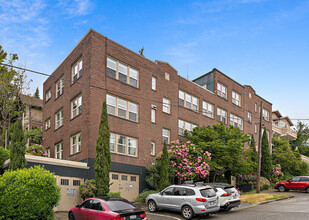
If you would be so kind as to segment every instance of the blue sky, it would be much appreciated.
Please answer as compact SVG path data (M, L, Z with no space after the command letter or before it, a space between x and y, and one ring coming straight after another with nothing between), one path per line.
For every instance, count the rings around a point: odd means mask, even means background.
M215 68L220 70L242 84L251 85L257 93L273 104L273 110L279 109L283 115L287 115L291 118L309 118L308 84L309 80L309 0L243 0L165 1L158 0L152 1L143 0L118 1L92 0L56 1L26 0L0 0L0 43L7 52L19 54L20 59L19 64L31 69L51 74L87 31L91 28L136 52L144 45L144 55L151 60L162 60L168 62L177 69L180 75L187 77L187 65L189 70L189 79L193 79ZM30 91L32 94L37 86L42 90L42 85L46 78L29 73L28 78L33 80Z

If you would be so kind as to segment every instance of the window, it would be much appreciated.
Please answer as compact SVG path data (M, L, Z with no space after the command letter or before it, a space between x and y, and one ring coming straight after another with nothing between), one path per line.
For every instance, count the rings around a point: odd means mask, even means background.
M154 77L152 77L152 90L156 91L156 78Z
M71 137L71 154L74 154L81 151L81 133L79 133Z
M126 181L127 181L128 177L127 175L121 175L121 180Z
M69 185L69 180L67 179L61 179L61 185Z
M220 121L222 121L225 125L227 122L227 112L224 110L220 108L217 108L217 120Z
M252 96L252 95L249 91L249 98L253 97Z
M255 103L255 112L257 112L257 103Z
M48 130L51 126L51 120L49 119L48 118L45 122L45 130Z
M63 142L59 143L55 146L55 158L58 159L63 159Z
M77 81L77 79L79 79L82 75L82 61L81 59L79 60L74 64L73 63L72 70L72 82L70 83L73 83Z
M151 109L151 122L154 123L155 123L156 116L155 115L156 110L155 109Z
M163 98L163 112L170 114L170 100L166 98Z
M127 119L133 121L137 122L138 120L138 105L129 101L122 99L108 94L106 95L107 105L107 110L108 114L114 115L119 117Z
M180 90L179 91L179 105L192 110L194 111L198 111L198 98L191 95L187 93Z
M269 121L269 111L267 111L267 110L263 108L263 114L262 112L263 116L263 119L267 121Z
M170 142L170 130L166 129L163 128L162 137L163 135L163 144L165 142L167 144L171 143Z
M51 89L49 89L46 93L46 102L50 100L51 98Z
M73 186L80 186L80 180L73 180Z
M155 142L151 142L151 153L149 153L153 156L155 156Z
M248 112L248 122L249 120L250 124L252 119L251 112Z
M255 134L257 134L257 125L255 125Z
M130 178L132 182L136 182L136 176L131 176Z
M203 115L206 115L208 117L213 118L214 114L213 116L214 112L214 105L211 104L207 102L203 101Z
M218 96L223 97L221 98L227 99L227 90L226 86L220 83L217 83L217 92Z
M130 67L115 60L111 58L107 58L107 70L106 74L111 77L122 82L130 85L134 87L138 88L138 82L139 72L133 68ZM117 70L118 68L118 72Z
M240 107L241 105L241 95L236 92L232 91L232 103Z
M63 109L62 109L55 114L55 129L57 129L63 125Z
M110 152L127 155L132 156L137 156L137 140L136 138L128 137L123 135L112 133L110 133Z
M238 126L240 130L243 130L243 119L235 115L231 114L230 115L230 125L231 125L237 128Z
M186 129L189 133L192 132L195 127L197 127L197 125L191 123L186 121L184 121L180 119L178 121L178 134L180 135L184 135Z
M118 174L112 174L112 179L117 180L118 180L119 177Z
M45 154L46 152L47 157L50 157L50 148L47 148Z
M64 90L64 79L63 78L59 79L56 83L56 98L57 98L61 95L63 94Z
M71 103L71 118L73 118L81 114L82 112L82 95L80 95L74 99Z
M165 73L165 79L169 81L170 79L170 74L166 72Z

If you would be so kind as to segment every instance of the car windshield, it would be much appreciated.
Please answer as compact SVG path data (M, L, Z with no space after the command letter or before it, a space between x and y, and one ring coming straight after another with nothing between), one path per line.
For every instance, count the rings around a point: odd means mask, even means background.
M206 189L201 189L200 191L202 196L205 197L215 197L216 196L216 192L211 188L204 188Z
M106 201L106 205L108 206L111 211L118 211L122 210L135 209L135 208L136 207L131 204L124 201L117 201L113 200L115 201Z

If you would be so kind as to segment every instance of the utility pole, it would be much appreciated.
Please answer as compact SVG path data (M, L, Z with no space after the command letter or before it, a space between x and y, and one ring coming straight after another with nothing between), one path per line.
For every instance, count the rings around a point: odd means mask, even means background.
M263 114L262 116L263 108L263 104L261 100L260 112L260 116L259 129L259 134L258 151L258 156L257 173L257 180L256 189L256 193L260 193L260 182L261 166L261 149L262 139L261 141L262 137L262 126Z

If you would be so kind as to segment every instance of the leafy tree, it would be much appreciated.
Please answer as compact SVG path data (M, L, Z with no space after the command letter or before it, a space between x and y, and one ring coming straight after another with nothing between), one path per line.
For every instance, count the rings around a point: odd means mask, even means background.
M9 159L9 154L8 150L6 150L2 147L0 145L0 169L4 168L3 167L4 162L8 159Z
M251 157L251 161L257 163L258 159L258 153L256 149L256 145L255 140L253 134L251 137L250 151L251 155L250 155Z
M106 195L109 191L109 183L110 181L109 176L111 163L111 159L109 141L110 135L108 121L107 108L106 103L104 100L103 104L101 116L101 120L99 128L99 132L96 145L96 151L95 174L95 184L97 188L97 195L99 196Z
M26 140L30 139L29 142L30 140L30 145L35 144L40 144L38 145L42 144L42 127L35 127L30 130L28 130L24 132L25 138Z
M139 54L144 57L145 57L143 53L144 51L144 46L139 50Z
M270 180L272 168L272 164L270 151L269 146L268 138L267 133L265 128L263 134L262 138L261 155L262 153L261 164L261 175L269 180Z
M208 151L211 155L211 161L209 161L210 170L212 174L212 178L214 182L221 178L224 173L228 180L231 174L235 176L239 173L246 173L246 162L243 156L245 143L248 142L248 136L243 133L240 129L232 126L227 127L222 123L220 124L211 126L203 127L196 127L191 134L187 134L186 136L191 142L204 151Z
M40 99L39 91L38 87L37 87L35 92L33 96L34 97Z
M169 186L169 166L170 162L168 153L166 144L164 141L164 144L162 158L160 170L160 174L159 189L162 190L168 186Z
M299 150L300 154L302 154L306 156L309 156L309 147L307 143L309 139L309 130L308 125L303 123L299 121L297 124L297 139L290 142L292 148L295 149L297 148Z
M254 174L257 172L257 166L258 152L257 154L255 143L254 137L252 134L251 139L250 147L246 149L245 150L245 156L247 164L247 173Z
M26 85L26 78L23 71L21 72L17 71L11 67L0 65L0 127L4 134L5 148L7 148L8 140L8 132L10 127L10 123L14 122L15 119L19 116L22 111L23 107L21 101L20 103L19 94L25 89ZM5 63L9 65L13 65L18 59L17 54L12 54L8 57L7 53L3 50L0 44L0 63Z

